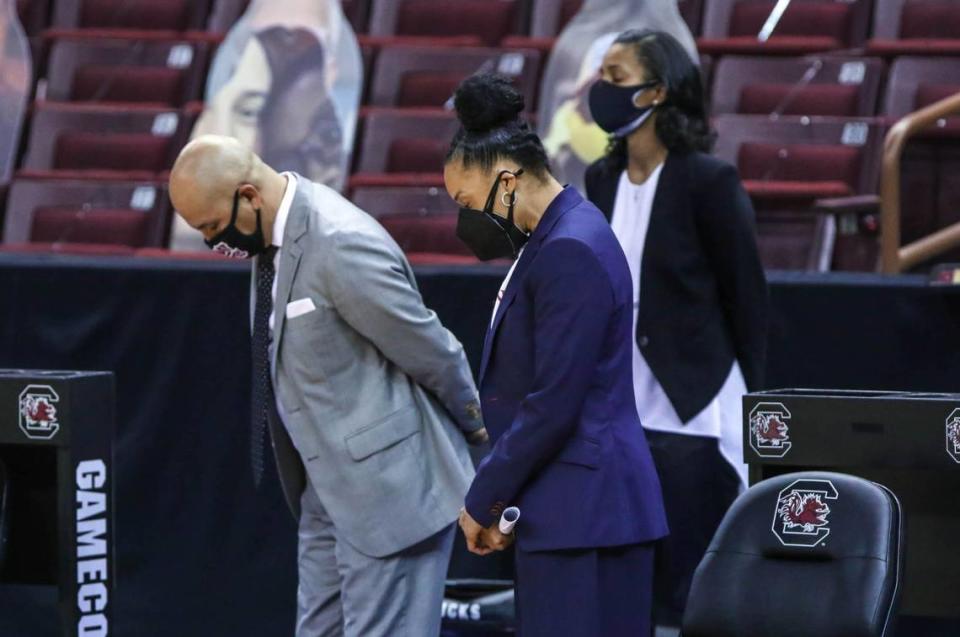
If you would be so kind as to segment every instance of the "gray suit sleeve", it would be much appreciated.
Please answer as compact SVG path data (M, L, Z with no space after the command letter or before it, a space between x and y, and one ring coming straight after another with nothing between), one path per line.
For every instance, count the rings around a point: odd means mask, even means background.
M326 272L331 299L341 317L380 350L386 358L395 364L416 382L436 396L464 432L476 431L483 426L476 386L461 343L443 326L434 312L426 307L408 272L408 265L382 238L356 233L338 233L328 254Z

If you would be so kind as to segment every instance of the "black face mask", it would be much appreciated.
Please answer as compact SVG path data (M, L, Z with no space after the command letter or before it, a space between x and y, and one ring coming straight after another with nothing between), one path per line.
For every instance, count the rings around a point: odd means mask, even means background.
M234 195L231 219L228 225L220 232L210 239L205 239L206 245L214 251L227 257L240 259L249 258L265 251L266 247L261 222L261 212L259 208L255 209L256 217L256 228L253 234L244 234L236 227L239 205L239 190Z
M474 253L482 261L503 258L517 258L521 249L530 237L514 224L514 208L516 196L511 194L508 206L508 215L506 219L492 213L501 178L504 174L510 173L519 176L524 172L520 169L514 173L508 170L500 171L491 189L482 211L465 207L460 208L456 234Z
M652 104L642 108L635 105L635 100L638 94L647 89L658 85L659 81L651 81L631 86L619 86L603 80L598 80L591 88L589 94L589 107L594 120L603 130L617 137L623 137L638 129L650 116L654 108Z

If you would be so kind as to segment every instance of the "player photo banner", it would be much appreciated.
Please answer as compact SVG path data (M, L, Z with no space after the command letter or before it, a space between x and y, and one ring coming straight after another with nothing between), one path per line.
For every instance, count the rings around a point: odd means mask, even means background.
M551 164L559 179L582 189L584 172L587 166L603 155L608 143L608 135L593 122L587 101L588 90L597 77L603 55L619 33L631 29L647 29L667 32L676 38L696 61L698 58L693 37L679 12L676 0L585 0L583 6L560 35L551 54L541 85L538 124Z

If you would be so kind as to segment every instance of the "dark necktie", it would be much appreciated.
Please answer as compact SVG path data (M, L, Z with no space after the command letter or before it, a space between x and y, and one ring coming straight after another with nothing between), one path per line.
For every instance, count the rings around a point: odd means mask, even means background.
M274 260L277 248L271 247L257 258L256 297L254 317L252 345L252 405L251 438L251 460L255 485L259 486L263 476L265 436L269 414L275 407L275 400L270 371L270 344L271 338L269 320L273 305L272 296L272 287L275 275Z

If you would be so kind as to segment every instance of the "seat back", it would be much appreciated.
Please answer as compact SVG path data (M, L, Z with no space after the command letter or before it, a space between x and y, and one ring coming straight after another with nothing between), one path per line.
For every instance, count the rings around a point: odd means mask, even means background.
M132 247L165 246L172 213L164 181L145 181L16 179L11 186L8 200L3 241L8 244L39 243L73 243L112 244Z
M795 58L724 56L715 66L711 105L713 114L739 113L744 114L811 115L847 117L870 117L875 113L884 64L879 59L835 56L812 56Z
M373 0L370 28L371 35L430 36L438 37L471 35L478 36L485 46L495 46L506 36L524 32L524 2L520 0Z
M446 112L419 112L407 113L400 110L383 110L377 109L367 113L362 126L362 135L356 165L357 173L388 173L413 172L440 174L443 168L443 161L449 146L449 142L459 125L453 114Z
M533 50L506 51L498 49L484 48L403 46L389 46L382 49L375 62L369 103L373 106L424 107L444 107L462 80L478 71L495 71L513 79L517 87L525 97L528 110L534 111L536 107L535 99L540 68L540 53Z
M54 5L53 25L58 28L132 29L173 31L202 30L209 10L209 0L55 0Z
M784 117L776 119L761 116L725 115L715 118L715 127L718 134L715 154L738 167L749 192L769 196L776 193L766 192L775 184L785 195L806 190L810 199L858 194L875 194L879 183L880 148L884 128L871 121L818 117Z
M816 272L824 272L830 269L836 233L836 224L832 216L821 214L785 212L769 212L758 217L756 221L757 242L761 263L766 270L796 270Z
M56 38L52 43L47 77L46 98L55 101L100 101L149 103L179 106L200 97L209 46L207 42L184 39L125 37L120 36L107 38L89 37L78 33Z
M824 472L804 472L784 475L762 481L740 496L725 516L693 578L683 622L682 637L890 637L894 632L892 626L900 595L904 546L900 505L894 494L882 486L854 476Z
M948 57L917 57L905 56L895 60L890 69L881 114L891 117L899 118L953 94L960 93L960 58Z
M103 106L83 104L39 102L35 108L24 166L27 170L103 170L159 173L169 169L187 138L197 114L196 108L180 110L129 106Z
M814 37L830 36L839 46L852 47L861 45L866 40L872 3L868 0L796 0L790 4L773 32L773 36ZM706 4L704 12L703 35L708 38L720 38L744 36L757 36L776 4L774 0L712 0Z
M907 39L960 39L960 6L952 0L877 0L873 23L873 37L884 40Z
M531 15L531 36L537 38L551 38L556 37L583 6L585 0L534 0Z

